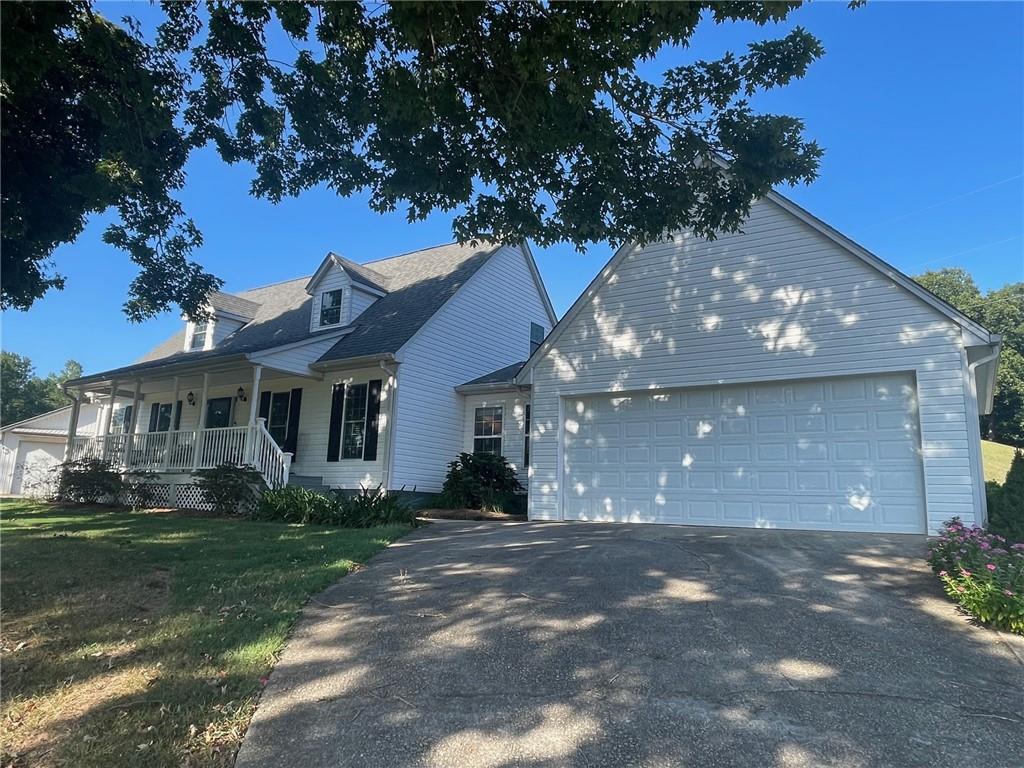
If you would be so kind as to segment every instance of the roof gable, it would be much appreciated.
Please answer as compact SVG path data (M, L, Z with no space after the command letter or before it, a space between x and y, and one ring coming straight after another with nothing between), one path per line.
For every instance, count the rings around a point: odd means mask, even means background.
M780 194L773 191L762 200L779 208L788 215L797 219L840 248L842 252L864 264L872 270L885 276L906 293L923 302L958 325L977 339L978 344L996 343L997 339L986 329L928 291L900 271L857 244ZM560 337L582 311L593 302L602 287L612 279L622 263L641 248L635 243L625 243L617 250L557 324L542 344L527 361L516 378L517 383L529 382L529 373L535 365L556 343Z
M375 270L347 259L332 252L329 252L309 280L306 286L306 292L312 294L315 290L316 286L330 270L333 267L337 267L344 271L354 285L374 292L387 293L388 278Z

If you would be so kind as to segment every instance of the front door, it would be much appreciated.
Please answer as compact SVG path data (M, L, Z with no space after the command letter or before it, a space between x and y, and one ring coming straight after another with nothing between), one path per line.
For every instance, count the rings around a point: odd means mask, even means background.
M205 426L207 429L228 427L232 423L230 422L232 398L230 397L208 399Z

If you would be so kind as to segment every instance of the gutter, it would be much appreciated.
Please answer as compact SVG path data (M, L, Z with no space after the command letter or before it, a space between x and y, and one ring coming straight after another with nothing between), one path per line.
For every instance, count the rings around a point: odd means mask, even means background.
M368 355L324 361L318 361L311 364L310 368L314 370L325 371L357 367L375 366L379 363L386 362L398 364L395 354L391 352L377 353Z
M218 366L223 363L234 363L248 361L248 353L236 353L231 355L217 356L197 360L181 361L170 361L156 365L144 365L137 368L131 366L121 369L115 369L111 371L66 381L63 385L65 393L72 388L79 389L83 386L91 384L114 380L138 378L150 373L178 369L185 371L195 367L199 372L209 371L212 366Z
M533 386L529 384L518 384L513 380L501 382L492 382L473 384L464 384L454 387L455 391L461 394L467 395L476 394L485 394L501 392L529 392Z
M998 369L998 361L1000 357L1002 348L1002 337L991 333L990 340L994 346L990 353L979 359L967 365L976 387L977 377L977 369L983 365L995 361L992 374L989 378L983 403L979 401L979 411L984 415L990 414L993 408L996 383L996 373Z

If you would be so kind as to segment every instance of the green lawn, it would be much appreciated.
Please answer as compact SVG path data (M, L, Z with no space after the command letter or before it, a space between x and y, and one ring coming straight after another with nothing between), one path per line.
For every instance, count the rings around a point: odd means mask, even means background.
M97 509L65 508L11 500L2 503L3 700L0 708L3 736L2 765L147 766L229 766L265 679L303 602L407 531L401 527L353 530Z
M983 440L982 444L982 459L986 481L994 481L1002 484L1005 480L1014 454L1017 449L1010 446Z

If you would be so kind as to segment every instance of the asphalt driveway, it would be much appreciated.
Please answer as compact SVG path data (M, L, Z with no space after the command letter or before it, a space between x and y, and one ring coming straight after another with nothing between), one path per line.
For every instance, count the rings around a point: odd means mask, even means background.
M924 538L627 525L438 522L409 536L311 602L268 685L238 758L238 768L373 766L581 766L1021 766L1024 753L1024 641L971 626L946 600L922 560Z

